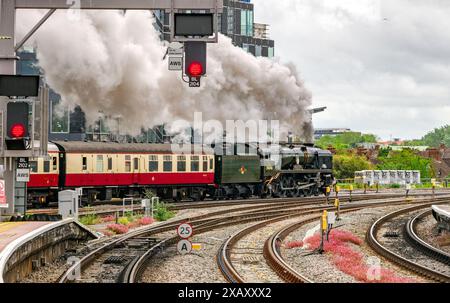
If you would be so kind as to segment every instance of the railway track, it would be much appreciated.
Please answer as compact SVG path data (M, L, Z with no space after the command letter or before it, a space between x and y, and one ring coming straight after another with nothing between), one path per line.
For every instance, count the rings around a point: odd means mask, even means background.
M177 211L191 209L212 208L217 207L243 205L276 204L287 203L306 200L311 201L321 202L325 201L325 197L321 196L322 197L284 198L256 199L238 200L228 200L216 201L198 202L168 203L171 210ZM93 207L89 207L79 210L79 216L94 215L92 214L104 216L114 214L123 210L121 205L108 209L93 209ZM357 194L351 196L351 200L354 202L373 199L383 199L399 197L404 197L404 195L397 193L393 193L391 194ZM51 208L49 209L34 209L27 212L29 214L45 214L52 215L57 214L57 208ZM144 210L136 203L132 209L129 205L125 209L126 213L128 211L142 212ZM350 195L343 195L339 197L342 202L350 202ZM423 196L424 194L419 193L408 196L411 198ZM334 196L329 198L330 202L334 201ZM108 204L99 204L96 206L106 205L110 205ZM435 195L437 196L445 194L443 193Z
M312 282L311 280L299 273L283 260L279 250L279 246L288 235L293 231L309 223L319 220L320 215L300 221L290 225L275 233L265 242L263 254L268 264L278 275L283 281L291 283L297 283ZM293 215L277 217L263 222L261 222L246 228L238 232L223 243L217 255L217 263L219 268L226 280L232 283L244 283L245 279L237 272L231 260L231 253L236 243L246 236L261 228L273 223L289 219ZM396 203L391 202L381 202L366 204L368 203L356 205L348 204L342 207L342 212L349 212L358 210L369 207L379 207L404 203L404 200L400 200ZM295 214L295 216L305 215L309 214L320 213L324 210L332 210L332 207L323 207L313 212L306 212L302 214ZM413 203L424 203L430 199L422 199Z
M107 252L119 247L118 255L125 254L121 250L127 243L136 239L148 238L162 233L175 231L179 224L185 222L189 222L195 226L197 233L208 231L213 229L255 220L263 220L275 215L280 212L285 214L286 212L303 210L304 206L317 204L316 199L308 199L305 201L290 201L280 205L253 205L240 208L223 210L204 215L182 219L152 227L148 227L137 230L107 243L91 252L74 264L63 274L59 280L61 282L70 282L74 272L83 271ZM151 257L153 252L167 244L168 245L172 243L175 237L163 237L157 241L145 254L139 254L140 246L135 257L137 258L128 264L136 264L138 266ZM135 278L126 278L131 276L127 274L120 274L125 277L121 280L135 280ZM126 252L134 257L135 250ZM139 271L130 269L129 273L138 273ZM236 216L229 215L236 212L242 213ZM141 261L136 257L144 257ZM317 208L316 205L311 208Z
M92 268L103 268L105 261L118 261L116 268L120 268L109 281L130 283L138 281L148 262L154 255L178 240L175 231L178 225L183 222L191 222L198 234L233 225L254 222L261 222L269 220L278 220L283 218L311 214L319 212L326 208L333 209L329 206L316 204L326 201L323 197L319 198L298 199L276 200L277 203L272 203L249 205L238 208L222 210L191 218L182 219L156 226L145 227L110 241L89 253L70 267L59 279L60 283L73 282L73 273L79 271L82 276ZM129 256L124 260L113 260L116 256ZM348 203L348 207L356 207L357 203ZM372 205L376 202L367 202L363 205ZM398 199L399 203L404 203L404 199ZM361 201L367 200L367 197L361 197ZM80 281L87 281L83 276ZM386 201L382 203L394 203L391 201Z
M418 211L424 208L429 207L433 204L440 204L448 202L448 200L444 201L435 201L432 203L405 208L401 210L390 213L377 220L368 230L366 235L366 239L370 247L379 254L392 262L413 272L417 274L438 282L450 282L450 276L444 273L420 264L388 248L380 242L377 235L384 224L395 219L396 218L409 213ZM413 228L410 223L415 222L410 220L406 225L405 235L409 228Z
M414 246L425 254L429 256L446 265L450 265L450 254L433 246L422 239L418 236L416 232L416 228L420 221L424 218L431 215L432 211L428 210L415 216L409 220L405 226L405 235L407 236L407 240Z

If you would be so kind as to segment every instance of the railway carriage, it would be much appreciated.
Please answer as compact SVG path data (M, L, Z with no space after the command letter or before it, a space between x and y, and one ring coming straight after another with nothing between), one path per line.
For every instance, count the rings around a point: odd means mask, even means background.
M48 201L57 201L57 194L59 187L59 149L55 144L49 143L48 148L48 157L44 158L40 158L30 159L30 180L28 183L28 200L34 204L47 204Z
M50 154L52 159L51 168L52 175L44 178L44 173L33 171L29 186L29 199L35 204L44 202L42 198L38 201L34 198L39 189L51 180L52 189L61 190L82 187L89 201L100 200L110 200L114 198L122 198L128 195L142 195L145 189L152 188L160 197L178 200L186 198L201 200L205 198L208 188L214 184L214 154L206 149L202 148L200 153L185 154L173 154L170 144L127 144L105 143L69 142L54 142L54 147ZM39 163L43 161L43 168L48 167L47 161L38 158ZM49 186L44 188L49 191ZM55 199L49 199L50 203Z
M212 148L201 145L189 145L190 150L178 153L172 151L172 144L129 144L90 142L55 142L49 145L49 157L31 160L32 171L28 189L29 202L36 204L44 204L57 201L58 191L68 189L83 188L83 199L89 202L134 196L142 197L146 189L150 189L160 197L177 201L188 199L196 201L207 198L218 199L236 199L254 196L264 197L268 196L286 197L317 195L325 191L325 187L332 184L332 156L330 152L304 145L298 146L273 145L267 150L249 144L216 146ZM246 151L239 154L242 147ZM228 152L234 149L233 154Z

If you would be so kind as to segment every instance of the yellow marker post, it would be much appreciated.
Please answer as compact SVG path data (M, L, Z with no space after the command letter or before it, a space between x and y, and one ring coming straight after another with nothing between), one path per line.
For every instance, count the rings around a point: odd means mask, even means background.
M326 188L326 201L328 205L329 202L329 198L331 190L331 189L328 185Z
M349 202L352 202L352 193L354 189L353 185L351 183L349 186Z
M328 212L325 210L324 209L321 219L321 243L319 249L319 253L323 253L324 251L324 237L328 230Z
M322 218L322 222L321 227L322 225L322 231L327 231L328 227L328 213L325 209L323 212Z
M339 221L340 219L340 202L339 198L336 198L335 201L336 213L337 211L336 220Z
M436 180L437 179L431 179L432 191L432 197L434 200L435 196Z

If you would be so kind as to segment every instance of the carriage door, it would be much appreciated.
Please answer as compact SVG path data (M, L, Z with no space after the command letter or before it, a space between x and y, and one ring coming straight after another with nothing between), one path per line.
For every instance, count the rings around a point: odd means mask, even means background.
M133 184L139 184L140 178L140 157L135 156L134 158L133 156L132 166L133 164L132 170L133 168L133 177L132 175L133 180Z

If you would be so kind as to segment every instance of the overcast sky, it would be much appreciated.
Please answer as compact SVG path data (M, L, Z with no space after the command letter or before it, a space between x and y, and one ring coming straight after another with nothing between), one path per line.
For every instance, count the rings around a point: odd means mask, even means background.
M419 138L432 129L450 123L450 1L445 0L254 0L255 6L255 22L270 24L270 34L276 44L276 54L281 60L294 62L313 95L314 106L327 106L329 110L314 117L315 128L347 127L353 130L376 134L383 139L396 138Z

